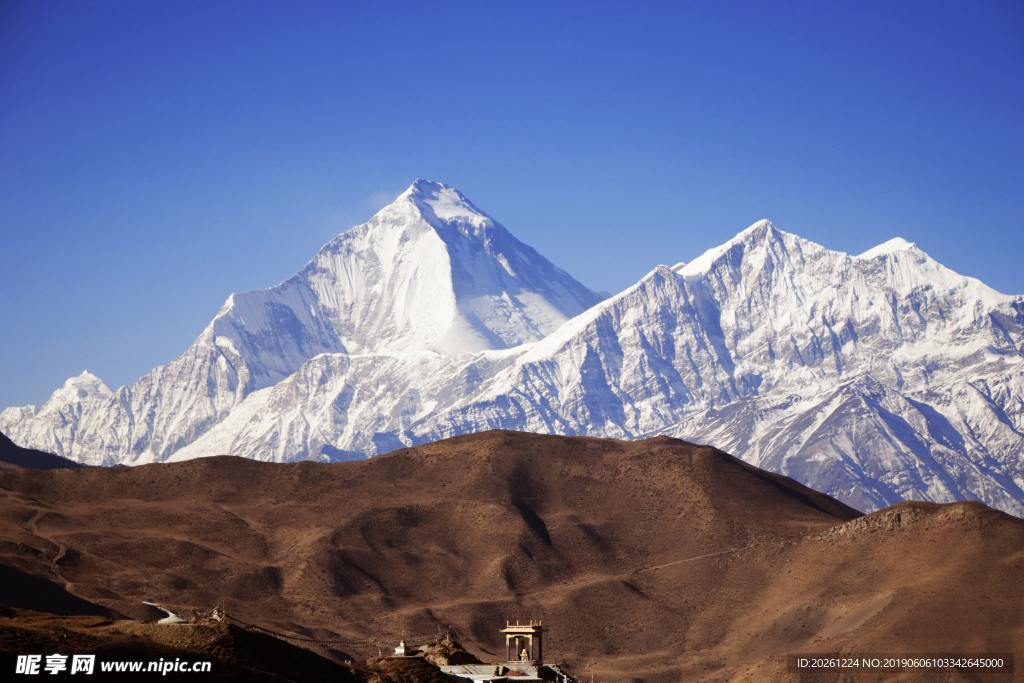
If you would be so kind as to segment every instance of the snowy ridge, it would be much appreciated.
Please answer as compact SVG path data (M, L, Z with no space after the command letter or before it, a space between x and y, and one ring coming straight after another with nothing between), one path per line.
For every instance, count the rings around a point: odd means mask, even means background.
M0 430L33 447L108 462L181 459L227 453L274 461L362 457L429 440L494 428L635 438L663 433L712 444L765 468L783 473L865 510L909 498L940 501L974 499L1024 515L1024 301L945 268L915 245L897 238L857 256L829 249L760 221L690 262L656 267L632 287L602 301L520 242L453 188L419 181L368 222L329 242L298 275L270 290L233 296L185 356L110 395L90 390L53 408L12 408L0 414ZM142 415L148 432L126 426Z

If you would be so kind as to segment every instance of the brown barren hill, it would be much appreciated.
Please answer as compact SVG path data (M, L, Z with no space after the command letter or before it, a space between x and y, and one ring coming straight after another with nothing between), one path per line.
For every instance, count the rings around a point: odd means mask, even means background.
M57 455L42 451L20 447L0 432L0 467L9 466L39 469L80 468L80 464Z
M377 656L376 644L428 636L449 625L482 661L497 661L505 654L498 630L509 619L543 618L546 628L545 657L602 680L766 680L794 678L786 658L795 653L1015 653L1022 658L1024 521L972 503L944 505L908 503L865 516L792 480L756 469L720 451L663 437L634 442L495 431L450 439L358 462L270 464L229 457L118 469L0 470L0 562L23 575L44 578L81 600L128 616L143 616L143 599L180 607L208 607L226 599L230 616L279 633L339 642L338 649L358 658Z

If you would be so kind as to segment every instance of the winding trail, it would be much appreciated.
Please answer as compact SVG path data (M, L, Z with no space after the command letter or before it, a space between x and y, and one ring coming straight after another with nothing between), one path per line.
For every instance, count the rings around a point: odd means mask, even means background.
M72 583L66 580L60 572L59 563L67 554L68 547L64 544L51 537L44 534L39 530L38 523L49 512L40 508L35 508L35 512L32 517L28 520L27 525L34 536L43 540L56 547L56 552L50 561L50 571L53 576L62 582L66 590L71 590Z
M658 565L653 565L646 567L635 569L630 572L630 576L649 571L656 571L668 567L708 558L745 551L759 545L763 545L766 542L759 542L736 548L730 548L672 561Z

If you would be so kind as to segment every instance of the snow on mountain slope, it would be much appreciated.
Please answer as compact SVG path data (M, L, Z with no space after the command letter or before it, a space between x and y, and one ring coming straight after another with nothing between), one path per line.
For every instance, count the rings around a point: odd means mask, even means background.
M323 353L409 352L425 350L443 354L511 346L540 338L601 298L517 239L452 187L420 179L369 221L329 241L298 274L270 289L231 295L198 339L178 358L108 396L84 396L69 402L51 400L41 407L10 408L0 413L0 429L18 440L89 464L139 463L163 460L193 441L226 416L251 392L273 385L292 375L309 359Z
M328 242L297 275L271 289L232 295L213 323L218 339L225 338L256 370L256 387L265 387L291 374L307 359L319 353L430 350L445 354L512 346L543 337L572 316L597 302L600 298L517 239L451 186L419 179L369 221Z

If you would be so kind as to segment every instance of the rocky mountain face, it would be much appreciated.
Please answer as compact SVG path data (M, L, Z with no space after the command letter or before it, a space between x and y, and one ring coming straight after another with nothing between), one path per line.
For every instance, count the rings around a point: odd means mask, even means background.
M0 414L0 429L19 442L89 463L144 462L231 453L264 460L336 459L370 455L443 437L495 428L627 438L666 434L709 443L868 511L906 499L941 501L975 499L1018 515L1024 514L1024 298L1002 294L942 266L913 244L897 238L856 256L828 249L761 221L688 263L657 267L629 289L603 301L515 238L451 187L420 180L370 221L329 242L298 275L273 289L231 296L218 316L182 357L114 393L92 376L72 380L40 407L10 408Z

